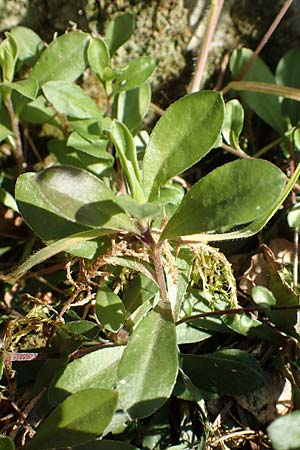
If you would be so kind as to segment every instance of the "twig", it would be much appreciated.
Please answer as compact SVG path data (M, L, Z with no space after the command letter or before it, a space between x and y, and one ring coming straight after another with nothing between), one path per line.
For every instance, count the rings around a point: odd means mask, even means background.
M272 35L275 31L284 16L291 5L293 1L294 0L286 0L284 4L278 13L267 31L263 37L261 41L254 52L252 56L247 63L243 68L236 78L236 82L237 81L241 80L250 68L255 60L269 40Z
M211 0L211 7L207 25L205 30L202 47L197 61L195 73L192 82L190 92L193 93L198 92L200 89L202 78L210 47L216 27L222 8L224 0Z

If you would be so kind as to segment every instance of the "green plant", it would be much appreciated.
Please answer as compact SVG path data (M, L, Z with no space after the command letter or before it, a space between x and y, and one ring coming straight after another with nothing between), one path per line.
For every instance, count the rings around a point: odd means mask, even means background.
M71 447L79 449L134 449L127 441L144 448L155 448L155 439L162 440L162 448L172 448L172 437L158 433L143 435L142 426L145 418L154 429L160 413L165 419L169 402L176 401L189 402L194 405L200 429L199 436L190 436L184 448L204 444L210 429L204 399L243 394L258 389L264 382L262 368L254 356L231 345L200 354L189 354L181 345L205 341L214 331L283 343L282 331L295 337L296 312L292 310L288 324L276 315L269 303L253 297L272 318L279 330L275 330L239 307L235 282L230 265L222 253L207 243L250 237L263 228L289 195L300 173L300 165L289 180L273 163L259 159L240 159L217 168L196 182L187 193L176 177L199 161L224 139L240 152L239 139L243 123L243 108L237 100L230 100L225 107L222 93L210 91L197 92L181 98L167 109L150 134L140 132L143 118L149 109L151 94L148 80L158 63L152 58L138 58L124 68L114 68L112 55L133 32L132 18L127 14L115 19L103 40L75 30L57 38L45 50L35 33L21 27L12 30L0 47L2 74L1 138L11 143L20 173L26 168L18 128L21 121L52 125L59 131L59 137L48 144L56 163L38 172L21 173L16 184L15 199L18 210L31 229L48 245L34 254L3 279L13 283L26 274L36 265L61 252L69 253L68 274L69 290L56 309L48 310L45 319L50 325L49 347L60 356L58 360L47 360L36 379L33 395L42 398L40 415L45 418L24 448L29 450ZM97 75L105 90L105 105L103 109L75 82L88 67ZM72 311L71 306L92 305L84 319ZM25 78L15 81L25 64L30 66ZM289 290L289 305L298 303ZM274 308L282 306L279 298Z

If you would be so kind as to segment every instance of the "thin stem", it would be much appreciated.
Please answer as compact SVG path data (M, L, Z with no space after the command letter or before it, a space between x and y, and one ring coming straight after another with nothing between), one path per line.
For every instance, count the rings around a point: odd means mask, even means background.
M25 171L26 167L26 163L24 157L22 143L19 126L19 122L14 112L13 105L11 100L10 97L6 99L5 104L9 115L12 128L14 134L15 148L15 154L18 167L19 173L23 173Z
M216 27L222 8L224 0L211 0L211 7L207 25L204 33L203 42L199 56L197 61L195 73L192 82L190 92L193 93L198 92L200 89L202 78L208 55L210 47L215 31Z
M154 242L154 244L152 247L152 251L153 261L155 269L156 277L160 292L162 302L166 305L169 301L168 298L166 285L164 272L160 254L161 252L161 246Z
M206 312L197 314L181 319L176 322L176 326L181 324L187 322L197 319L208 317L214 317L224 315L228 315L243 314L249 312L253 312L257 311L261 312L274 311L299 310L300 310L300 305L294 305L272 306L269 308L262 307L257 305L244 308L239 308L219 310Z
M251 156L241 150L236 149L224 143L222 143L221 146L223 149L232 154L239 157L239 158L248 159L253 159Z
M150 104L150 109L156 113L157 115L161 116L163 115L165 111L160 107L152 102Z
M284 4L278 13L260 42L252 56L249 60L248 62L243 68L236 78L237 81L242 79L250 68L255 60L269 40L272 35L275 31L284 16L291 5L293 1L294 0L286 0Z
M299 259L298 261L299 243L299 228L295 227L293 231L294 235L294 239L293 272L293 283L295 288L297 287L298 283L298 267ZM289 142L290 162L290 175L293 176L295 169L294 150L292 141ZM293 206L297 203L296 194L293 190L291 193L291 202Z
M284 137L279 137L281 138L278 138L269 144L262 148L253 155L254 158L258 158L269 151L269 150L273 148L277 145L284 141Z
M156 279L159 289L162 302L166 305L169 301L168 299L167 290L164 272L161 257L161 249L162 243L157 243L154 239L149 229L147 229L143 236L145 240L151 249L152 257L155 270Z

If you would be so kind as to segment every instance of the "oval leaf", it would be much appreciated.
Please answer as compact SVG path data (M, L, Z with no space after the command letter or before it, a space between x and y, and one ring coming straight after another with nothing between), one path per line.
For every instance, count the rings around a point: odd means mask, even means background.
M125 350L119 366L117 387L120 394L120 406L134 419L146 417L150 416L164 404L170 396L176 381L178 369L178 360L175 325L169 307L165 308L161 306L157 306L154 310L149 313L138 325L130 337L129 342Z
M143 163L143 178L145 194L151 200L157 200L159 187L163 185L171 178L177 175L190 167L206 155L213 145L220 133L223 121L224 111L224 107L221 94L215 92L203 91L182 98L171 105L156 125L150 137L150 141L147 147Z
M277 97L270 95L252 92L241 92L240 94L243 101L249 105L256 113L256 114L278 132L284 133L285 129L285 123L282 116L279 96ZM275 84L275 77L260 57L256 57L251 66L243 78L244 81L255 81ZM232 72L233 78L237 77L249 61L253 54L252 50L245 48L240 49L236 49L233 53L230 60L230 68Z
M102 39L98 38L92 38L89 44L88 51L88 60L91 68L98 76L99 74L100 79L103 79L105 73L105 69L109 67L110 62L110 58L109 51L106 44Z
M296 88L300 89L300 49L296 48L289 51L282 57L277 66L276 71L276 80L279 84ZM291 121L292 125L297 125L299 120L300 110L300 102L287 99L283 99L282 104L282 110L284 114L288 116Z
M78 78L82 74L86 67L86 50L89 38L89 34L81 32L75 31L63 35L54 40L42 54L34 66L31 73L31 78L37 80L41 87L46 81L57 80L63 80L72 81Z
M53 166L37 174L36 179L37 184L42 194L62 218L64 217L76 223L99 228L103 227L108 228L132 231L136 231L135 227L114 201L116 196L105 184L92 174L79 168L64 166Z
M135 25L135 21L133 15L129 13L125 13L123 14L117 15L114 19L110 21L105 34L106 41L108 45L111 55L113 55L119 47L129 39L132 34L134 30Z
M227 349L204 355L183 355L183 371L199 389L211 394L216 394L220 396L225 395L239 395L259 389L263 384L263 374L259 364L256 359L245 351L234 349Z
M123 303L120 297L112 291L108 289L100 288L97 292L96 299L96 303L95 308L98 319L105 329L113 332L117 332L123 324L125 319L125 308Z
M41 39L35 32L28 28L21 26L17 26L11 29L11 33L15 39L17 43L18 47L18 60L28 65L32 65L40 54L44 47L44 45Z
M244 111L242 106L238 100L234 99L226 103L225 108L225 114L223 126L222 131L223 136L227 143L231 145L235 148L239 148L239 137L243 127L244 121Z
M255 303L256 304L267 308L273 305L276 305L276 299L273 294L270 290L263 286L254 286L251 293L252 298Z
M15 195L19 210L29 227L44 241L49 242L63 238L88 229L88 228L82 225L74 223L58 215L56 210L49 204L41 194L36 183L36 174L29 172L20 176L17 181L15 191ZM77 252L75 248L68 250L72 253L83 258L92 258L96 255L98 247L97 242L83 242Z
M271 424L267 429L268 434L272 444L272 448L275 450L300 450L300 411L295 411L291 413L277 419L273 422Z
M130 90L138 87L145 83L155 70L157 66L157 59L150 57L141 57L135 59L125 68L118 71L115 81L114 90L116 93L118 92Z
M119 121L124 123L128 128L132 134L136 134L140 128L142 120L147 112L150 105L151 99L151 88L147 82L139 87L131 90L122 92L118 95L117 100L117 117Z
M74 83L67 81L51 81L44 84L42 89L46 98L55 108L59 113L75 118L83 119L90 118L101 118L100 112L94 100L82 89Z
M88 388L103 389L112 389L116 381L118 364L124 350L124 346L117 346L109 348L104 348L93 352L71 362L55 377L50 387L48 395L50 402L54 405L56 405L72 394Z
M282 171L268 161L251 159L247 160L238 160L224 165L214 170L195 184L185 196L182 202L168 223L162 235L161 239L214 231L231 228L235 226L251 222L260 217L270 208L275 205L283 191L286 184L286 178Z
M118 395L117 391L102 389L86 389L72 395L65 400L49 415L38 429L37 433L28 443L24 448L24 450L54 449L82 444L94 439L102 433L110 422L117 407Z

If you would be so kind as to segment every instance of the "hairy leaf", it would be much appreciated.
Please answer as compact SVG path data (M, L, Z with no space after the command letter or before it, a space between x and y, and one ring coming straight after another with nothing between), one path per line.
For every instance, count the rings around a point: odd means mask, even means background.
M123 303L120 297L112 291L108 289L99 288L97 292L96 299L96 303L95 308L97 317L99 321L103 326L106 329L113 332L117 332L121 327L125 320L125 308Z
M100 180L89 172L74 167L62 166L53 166L37 174L36 179L37 184L41 192L45 198L57 212L60 216L77 223L98 228L104 227L110 229L114 228L118 230L136 231L135 226L114 201L115 197L114 193Z
M251 355L244 351L235 349L227 349L204 355L183 355L183 363L182 367L184 372L199 389L211 394L216 394L220 396L225 395L238 395L251 392L263 386L263 373L257 360Z
M119 365L117 388L120 393L120 404L124 410L128 412L132 419L148 417L161 407L167 400L170 396L176 381L178 366L178 361L175 326L171 314L170 308L158 305L154 310L149 313L138 325L130 337L129 342L125 350Z
M213 145L219 134L223 123L224 107L222 98L219 93L206 91L202 91L197 93L185 96L170 106L156 125L150 137L150 141L147 147L143 163L143 181L146 198L153 200L157 199L159 192L159 188L165 184L169 179L189 168L207 154Z
M50 81L42 85L43 92L45 96L58 112L67 116L80 119L95 118L101 118L100 111L92 98L82 89L77 85L69 81Z
M86 51L89 39L89 34L81 32L75 31L64 34L53 41L44 51L34 66L31 73L30 77L38 81L41 86L48 81L59 80L72 81L78 78L82 74L86 67Z
M57 376L53 380L50 386L48 394L49 399L52 404L56 405L62 401L70 395L88 388L103 389L113 389L117 376L117 367L124 350L124 346L116 346L101 349L93 352L73 361L63 368Z
M44 421L38 429L34 437L25 445L24 450L39 450L54 449L76 445L83 444L94 439L102 433L111 420L116 409L118 397L118 393L116 391L104 389L86 389L71 395L59 405L56 408Z
M113 55L119 47L129 39L132 34L134 30L135 25L135 21L133 15L129 13L123 13L125 14L120 14L115 17L110 22L107 28L105 35L106 41L108 45L111 55Z
M270 207L276 204L286 185L286 178L282 171L267 161L251 159L247 160L238 160L219 167L197 182L186 195L164 230L161 239L207 232L215 232L223 229L227 230L235 226L251 222L263 216Z

